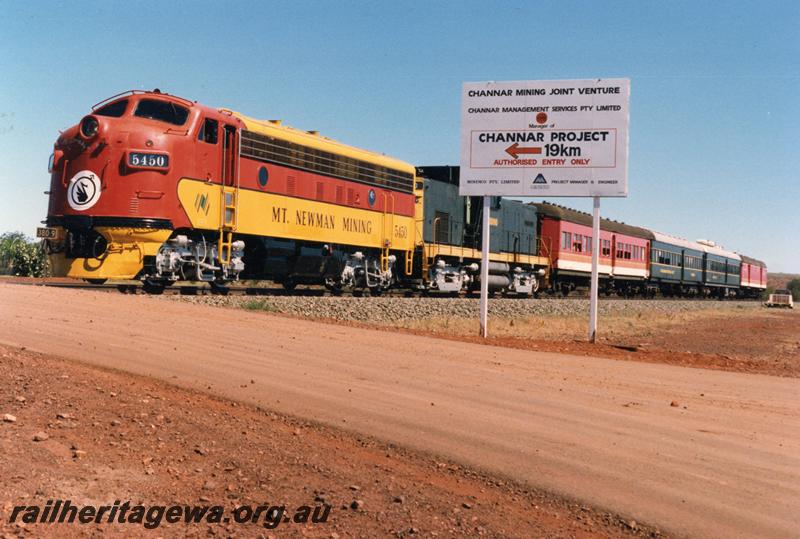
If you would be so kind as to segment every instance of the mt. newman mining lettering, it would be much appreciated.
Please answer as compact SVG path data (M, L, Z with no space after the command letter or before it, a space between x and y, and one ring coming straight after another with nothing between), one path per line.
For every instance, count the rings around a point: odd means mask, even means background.
M294 224L310 228L318 229L335 230L339 227L342 231L363 234L371 234L373 229L373 224L371 220L351 217L343 217L337 218L335 214L299 209L295 211L295 217ZM272 207L272 222L277 223L290 223L288 218L292 215L283 207ZM341 219L341 225L337 226L337 219Z

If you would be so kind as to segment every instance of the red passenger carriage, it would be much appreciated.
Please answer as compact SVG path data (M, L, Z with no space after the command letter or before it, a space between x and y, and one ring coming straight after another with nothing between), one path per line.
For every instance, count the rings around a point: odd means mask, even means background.
M565 295L576 288L588 286L591 273L592 245L592 216L585 213L548 203L536 203L539 216L538 234L541 238L545 255L550 258L552 287ZM648 273L649 242L653 235L649 231L614 221L602 219L601 223L599 267L601 289L608 294L615 292L626 295L645 292Z

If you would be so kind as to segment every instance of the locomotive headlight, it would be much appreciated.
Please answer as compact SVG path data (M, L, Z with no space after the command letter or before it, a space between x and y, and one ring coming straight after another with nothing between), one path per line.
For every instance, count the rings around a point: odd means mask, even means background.
M91 116L85 116L81 122L80 127L80 133L84 138L89 139L93 137L98 133L99 127L99 122L95 117Z

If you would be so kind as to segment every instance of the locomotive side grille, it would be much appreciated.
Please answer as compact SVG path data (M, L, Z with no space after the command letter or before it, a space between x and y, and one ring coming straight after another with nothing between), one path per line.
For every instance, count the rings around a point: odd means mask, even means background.
M296 191L296 180L294 176L288 176L287 179L287 194L291 195L295 195Z
M136 215L139 213L139 199L137 196L133 196L130 201L129 204L129 214Z
M344 188L341 186L337 186L336 189L336 201L339 205L344 203Z
M437 211L435 213L435 241L438 243L444 243L446 244L450 242L450 228L449 213Z
M325 175L409 193L413 193L413 174L385 167L360 160L305 146L280 139L245 130L243 130L241 137L241 155L261 161L269 162Z
M319 200L323 200L324 198L324 184L321 182L317 182L316 185L316 199Z

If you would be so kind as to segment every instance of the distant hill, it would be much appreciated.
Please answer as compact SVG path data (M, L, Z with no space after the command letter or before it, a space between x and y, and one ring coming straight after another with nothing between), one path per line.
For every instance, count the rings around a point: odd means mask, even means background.
M800 278L800 274L782 273L774 273L768 272L768 288L780 289L784 289L787 287L787 283L793 279Z

